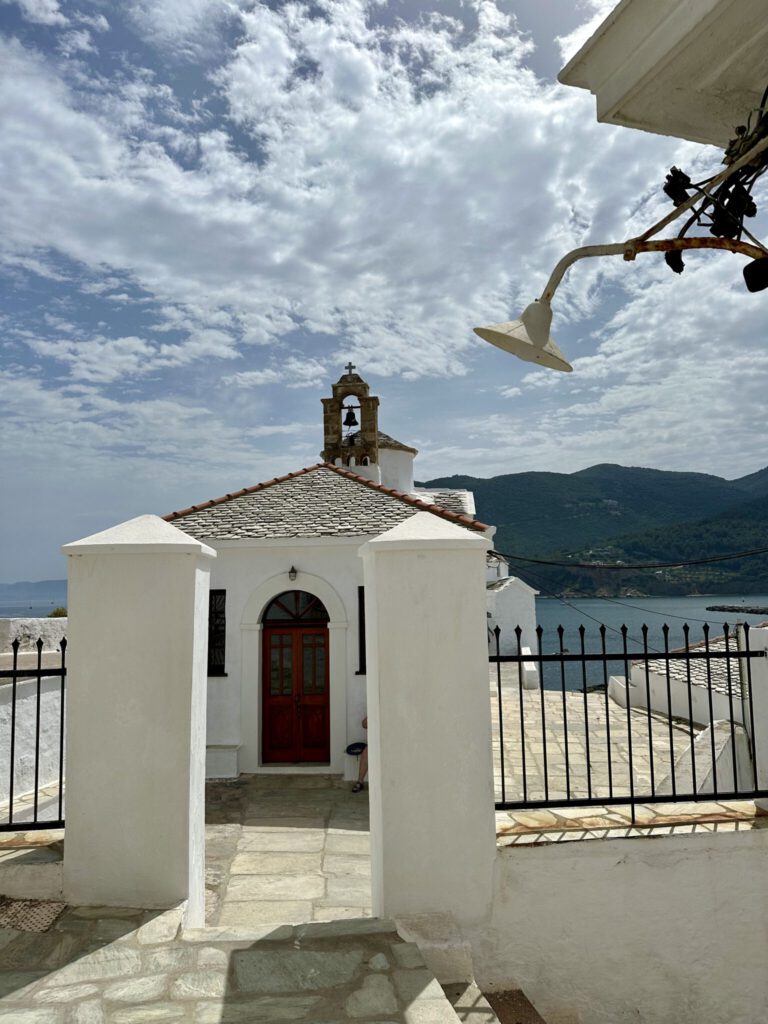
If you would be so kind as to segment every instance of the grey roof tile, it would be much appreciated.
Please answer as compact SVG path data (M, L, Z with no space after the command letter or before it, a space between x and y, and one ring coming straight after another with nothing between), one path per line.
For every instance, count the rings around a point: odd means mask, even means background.
M476 510L473 493L467 489L429 488L414 488L414 495L428 503L433 503L460 514L474 516Z
M742 691L737 654L739 650L739 640L736 632L730 632L726 645L726 639L723 635L710 638L708 650L715 655L730 655L704 659L690 659L680 658L681 649L669 653L679 656L668 661L664 658L649 660L647 664L650 672L666 678L668 664L669 678L685 684L690 676L691 686L707 688L711 681L712 691L726 696L731 695L736 702L742 698ZM703 653L707 648L703 641L689 646L690 652ZM636 661L633 665L643 665Z
M428 511L475 531L485 531L485 525L464 514L430 504L373 483L347 470L326 464L322 464L165 516L166 521L175 522L187 533L199 539L247 539L377 535L403 522L419 511Z

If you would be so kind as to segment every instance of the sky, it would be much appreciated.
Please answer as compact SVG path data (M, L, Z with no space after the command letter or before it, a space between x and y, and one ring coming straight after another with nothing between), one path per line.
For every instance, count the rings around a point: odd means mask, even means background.
M557 72L613 6L610 0L320 0L307 3L199 0L0 0L0 402L3 499L0 503L0 582L61 577L67 572L59 546L145 512L160 515L320 461L323 397L350 358L380 400L380 429L419 450L415 473L422 480L454 474L486 476L530 470L569 472L602 462L740 476L765 466L765 296L744 291L739 256L692 254L679 278L657 256L582 262L570 271L554 302L553 335L574 366L572 375L535 369L477 339L471 327L515 318L542 289L553 264L575 245L622 240L668 212L661 186L672 163L703 176L717 171L721 155L714 149L597 123L593 96L556 83Z

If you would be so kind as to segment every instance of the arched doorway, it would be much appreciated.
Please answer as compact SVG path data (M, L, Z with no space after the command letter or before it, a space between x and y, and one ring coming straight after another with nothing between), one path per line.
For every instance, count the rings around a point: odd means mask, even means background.
M283 592L271 600L263 613L262 698L262 760L263 764L300 763L328 764L330 758L330 719L328 613L319 598L304 591L292 590Z

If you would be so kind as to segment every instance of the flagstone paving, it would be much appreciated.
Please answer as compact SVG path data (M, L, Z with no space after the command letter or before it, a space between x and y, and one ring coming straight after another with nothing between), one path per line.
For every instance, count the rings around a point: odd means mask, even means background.
M327 775L258 775L208 783L206 802L206 923L228 927L250 927L278 922L292 924L366 917L371 915L370 851L367 790L353 795L349 782Z
M516 666L502 663L502 730L499 729L499 698L495 665L490 668L493 756L496 799L517 800L563 799L562 807L501 811L496 814L497 837L502 846L632 836L749 829L768 827L768 816L763 816L752 801L682 801L675 803L655 803L649 799L634 806L612 803L609 795L626 796L630 793L630 743L633 791L641 799L669 779L672 762L676 761L678 778L690 769L690 747L699 727L636 709L628 711L609 699L603 691L565 693L554 691L522 690L522 705ZM603 797L604 805L582 807L565 806L570 791L571 798ZM708 767L706 751L703 766L697 753L699 774ZM502 731L504 756L502 789ZM545 789L545 756L548 785Z
M206 864L207 928L180 933L180 913L124 908L64 907L46 932L26 932L16 925L0 929L0 1024L141 1024L158 1020L185 1024L269 1024L280 1021L336 1022L359 1021L417 1024L495 1023L492 1009L473 988L453 995L454 1011L422 961L417 947L401 941L390 923L371 918L367 793L351 794L349 784L333 777L264 775L211 783L207 787ZM756 817L753 803L639 805L634 825L626 806L526 810L496 815L500 844L637 835L644 831L768 827L768 817ZM47 838L38 832L4 839L12 849ZM518 1015L524 998L516 992L502 1019L536 1020ZM41 865L62 852L60 841L44 848Z
M676 761L678 778L689 765L691 744L700 728L639 709L630 709L629 713L602 692L558 691L523 690L521 695L517 680L517 667L510 663L501 664L501 730L499 726L499 698L495 665L491 667L490 684L496 798L506 800L601 797L628 796L633 788L638 796L659 792ZM502 731L504 760L502 784ZM699 764L699 772L709 766Z
M6 929L0 935L0 1021L15 1024L141 1024L164 1021L191 1024L272 1024L279 1021L344 1022L371 1020L407 1024L457 1024L457 1017L439 985L425 965L416 946L399 939L392 922L369 919L318 924L266 926L247 935L220 928L180 931L181 911L158 912L100 907L62 907L59 917L45 934Z

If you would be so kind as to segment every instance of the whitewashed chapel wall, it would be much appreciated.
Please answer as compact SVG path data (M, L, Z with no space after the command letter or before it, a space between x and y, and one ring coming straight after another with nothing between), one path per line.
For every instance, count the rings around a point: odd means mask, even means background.
M361 723L366 707L366 676L359 673L358 619L358 587L363 584L362 566L357 552L363 537L322 539L267 540L252 544L241 541L215 541L218 556L212 571L211 588L226 590L226 677L208 677L208 777L228 777L240 771L259 771L258 750L260 722L259 697L261 690L261 615L269 600L285 590L305 590L317 594L326 605L329 616L331 707L331 763L322 770L354 776L357 762L343 753L348 743L366 738ZM287 574L292 566L297 570L296 580L290 581Z

